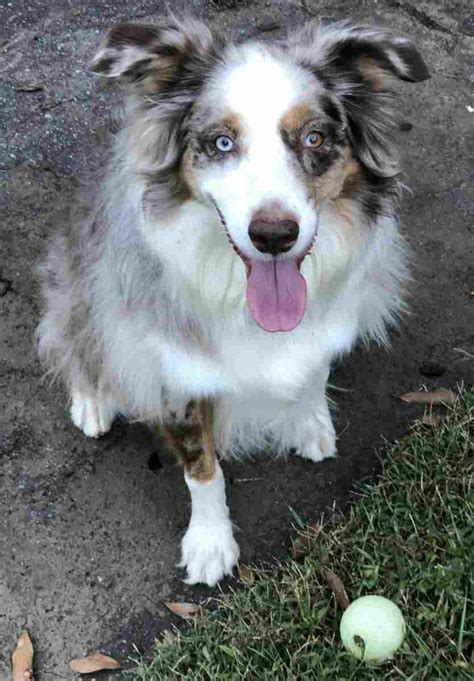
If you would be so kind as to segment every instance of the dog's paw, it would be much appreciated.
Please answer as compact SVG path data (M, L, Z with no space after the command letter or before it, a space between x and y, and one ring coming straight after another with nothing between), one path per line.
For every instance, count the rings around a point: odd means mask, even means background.
M113 421L117 413L116 405L112 402L102 404L95 399L83 396L76 393L72 398L72 403L70 412L73 423L77 427L88 437L97 438L110 430Z
M336 456L336 434L332 423L328 421L314 430L311 435L296 448L296 454L304 458L315 462L319 462L327 458L331 458Z
M226 575L230 575L238 560L239 554L239 547L233 536L232 525L227 518L210 525L197 524L192 523L188 529L182 541L182 558L179 566L187 569L187 576L184 581L188 584L204 583L209 586L213 586Z

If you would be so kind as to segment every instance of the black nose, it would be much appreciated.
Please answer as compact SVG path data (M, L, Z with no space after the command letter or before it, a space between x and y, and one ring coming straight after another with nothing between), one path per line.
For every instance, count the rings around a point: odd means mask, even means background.
M261 219L255 219L250 223L249 230L249 236L254 246L262 253L269 253L274 256L289 251L296 242L298 237L299 231L298 223L291 219L285 219L268 221Z

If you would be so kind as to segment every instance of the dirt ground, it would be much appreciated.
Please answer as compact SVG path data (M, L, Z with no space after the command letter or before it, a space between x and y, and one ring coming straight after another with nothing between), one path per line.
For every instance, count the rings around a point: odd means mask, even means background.
M89 168L100 165L119 94L88 73L86 67L102 30L123 18L141 18L185 7L233 35L269 39L313 16L374 20L413 37L430 67L433 79L417 86L401 86L404 121L400 135L411 194L404 199L403 224L414 254L411 313L393 338L392 352L360 348L333 371L332 382L342 390L334 391L340 458L317 465L294 458L286 462L263 461L225 464L231 513L237 525L243 562L281 558L286 554L296 516L310 522L334 506L343 508L355 481L370 478L377 469L378 451L388 442L402 435L422 409L399 402L397 395L420 386L453 386L473 383L473 313L474 296L472 219L474 204L468 133L472 130L474 97L467 78L474 64L467 55L474 36L474 17L467 1L416 2L407 0L238 2L192 0L188 2L70 0L5 0L0 7L1 120L6 134L0 142L1 165L0 314L0 679L8 678L10 651L20 629L28 626L36 646L37 681L75 678L68 666L69 659L99 649L125 661L130 654L146 652L163 629L177 622L163 607L163 599L184 600L209 597L210 589L185 587L175 566L179 555L179 541L188 520L189 505L180 470L162 448L160 441L140 425L118 424L100 441L87 441L68 421L65 391L46 385L34 351L33 334L41 311L35 272L47 236L64 221Z

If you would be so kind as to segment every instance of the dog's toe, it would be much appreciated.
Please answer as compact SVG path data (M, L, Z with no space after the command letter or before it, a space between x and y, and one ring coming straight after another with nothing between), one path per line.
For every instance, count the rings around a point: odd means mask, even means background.
M213 586L226 575L230 575L238 560L239 554L239 548L234 538L230 521L227 519L212 526L192 524L187 531L182 542L182 558L180 566L187 568L186 584L193 584L202 583Z
M297 447L295 453L304 458L317 462L336 456L336 435L332 423L329 422L321 426L311 433L311 435Z
M72 420L75 426L79 428L88 437L96 438L110 430L113 421L117 413L115 405L111 402L107 404L103 404L92 398L75 393L72 398L72 403L70 411Z
M296 452L302 457L315 462L323 461L322 460L336 456L336 445L335 441L325 437L319 437L313 442Z

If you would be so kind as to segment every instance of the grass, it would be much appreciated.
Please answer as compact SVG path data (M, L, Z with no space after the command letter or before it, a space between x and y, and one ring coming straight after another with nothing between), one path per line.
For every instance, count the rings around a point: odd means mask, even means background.
M131 673L134 681L162 681L174 679L231 681L245 679L297 681L309 679L339 681L472 679L473 619L470 571L474 559L472 480L469 467L473 451L474 392L463 395L438 426L416 425L407 437L389 452L382 477L377 484L360 489L360 496L343 523L323 528L315 539L310 540L310 551L301 561L289 560L272 573L257 572L254 583L223 598L216 610L166 641L157 643L154 660L140 663ZM341 612L324 578L324 567L334 570L343 581L351 599L370 593L382 594L398 603L405 615L408 631L404 644L393 661L377 667L356 661L341 646L338 629Z

